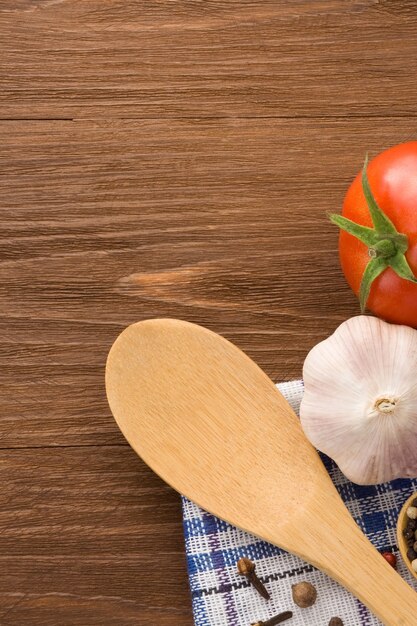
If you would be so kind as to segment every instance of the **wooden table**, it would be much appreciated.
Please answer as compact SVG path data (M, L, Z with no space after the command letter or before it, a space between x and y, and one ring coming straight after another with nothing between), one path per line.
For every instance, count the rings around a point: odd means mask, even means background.
M415 138L417 106L417 25L415 0L214 0L179 2L124 0L1 0L0 11L1 298L0 303L1 369L0 622L2 626L191 626L192 620L184 554L179 497L152 474L127 446L110 415L103 386L104 363L111 343L126 324L149 317L173 316L204 324L239 344L275 381L299 377L306 351L359 309L340 272L337 257L337 231L327 222L326 211L339 210L347 186L362 164L367 149L371 155L395 143Z

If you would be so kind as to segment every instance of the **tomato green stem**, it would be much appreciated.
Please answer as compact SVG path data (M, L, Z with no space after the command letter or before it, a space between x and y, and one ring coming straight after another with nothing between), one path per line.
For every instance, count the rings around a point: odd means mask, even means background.
M372 259L367 265L361 281L359 296L361 305L361 311L364 312L365 308L369 295L371 286L373 281L387 268L387 264L385 259L380 257Z
M359 295L361 311L364 312L373 281L390 266L403 279L417 283L417 280L411 269L405 256L408 246L408 239L405 234L398 232L392 221L386 216L377 203L372 193L367 176L368 156L366 156L362 172L362 187L374 228L367 227L335 213L329 216L330 220L341 229L358 239L367 246L370 259L363 274L360 287Z
M376 244L369 248L369 255L374 258L382 257L383 258L390 258L394 256L397 252L397 247L392 239L380 239Z

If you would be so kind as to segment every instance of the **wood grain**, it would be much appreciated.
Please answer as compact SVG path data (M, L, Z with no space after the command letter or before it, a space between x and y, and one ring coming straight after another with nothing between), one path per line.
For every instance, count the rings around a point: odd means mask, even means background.
M124 445L109 446L69 447L16 450L3 450L0 459L2 486L0 518L1 537L0 572L0 622L3 626L29 624L99 624L108 625L141 623L170 625L189 621L189 603L184 600L187 581L182 537L180 531L180 510L177 495L148 470L132 451Z
M106 117L170 117L303 116L378 115L395 116L414 115L417 111L417 29L414 0L265 0L242 2L238 0L188 1L88 0L3 0L0 10L0 27L3 33L0 87L0 116L5 118Z
M257 361L274 380L298 378L306 351L348 316L358 312L357 302L346 285L337 261L337 231L327 220L326 211L339 210L347 184L360 167L365 150L375 151L410 136L410 120L381 120L377 139L367 120L321 120L313 124L305 120L140 121L96 122L9 122L2 127L2 221L0 331L2 339L3 405L6 416L0 430L1 446L78 445L118 443L121 439L109 415L103 387L104 360L112 342L123 327L145 317L170 316L193 320L228 336Z
M0 436L2 489L0 515L0 624L7 626L108 625L190 626L192 622L184 561L179 499L151 474L126 446L111 417L104 395L104 361L114 339L127 324L149 317L172 316L200 323L227 336L254 358L275 381L298 377L307 349L359 309L340 272L336 255L337 235L324 214L340 207L347 185L362 164L364 155L415 137L417 38L414 0L301 0L144 2L140 0L3 0L0 4L0 325L1 405Z

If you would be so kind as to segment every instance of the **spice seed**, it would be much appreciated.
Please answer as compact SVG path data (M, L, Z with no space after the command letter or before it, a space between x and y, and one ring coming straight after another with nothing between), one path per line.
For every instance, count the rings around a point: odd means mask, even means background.
M417 519L417 507L413 506L409 506L407 510L407 517L414 520Z
M407 518L407 528L413 530L414 532L417 528L417 519L411 519Z
M414 498L411 504L411 506L416 507L417 507L417 497L415 498Z
M301 608L307 608L311 606L315 603L317 596L317 591L315 587L310 583L305 581L299 583L292 586L292 594L294 602Z
M267 620L268 621L259 621L255 623L252 623L251 626L276 626L289 619L293 616L293 614L290 610L280 614Z
M382 555L387 562L395 569L396 569L397 560L396 555L390 552L383 552Z
M414 571L417 572L417 558L415 559L411 562L411 566Z
M343 621L338 617L332 617L330 621L328 626L343 626Z
M409 548L407 552L407 557L410 562L417 558L417 553L413 548Z

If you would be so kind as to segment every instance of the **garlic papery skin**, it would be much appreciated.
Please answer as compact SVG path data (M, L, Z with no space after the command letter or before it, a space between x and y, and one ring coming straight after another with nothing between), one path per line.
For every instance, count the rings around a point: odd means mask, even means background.
M305 390L300 409L301 424L307 437L316 448L331 457L350 480L359 484L374 484L402 477L417 477L417 331L406 326L392 325L371 316L357 316L342 323L330 337L314 347L307 356L303 370Z

